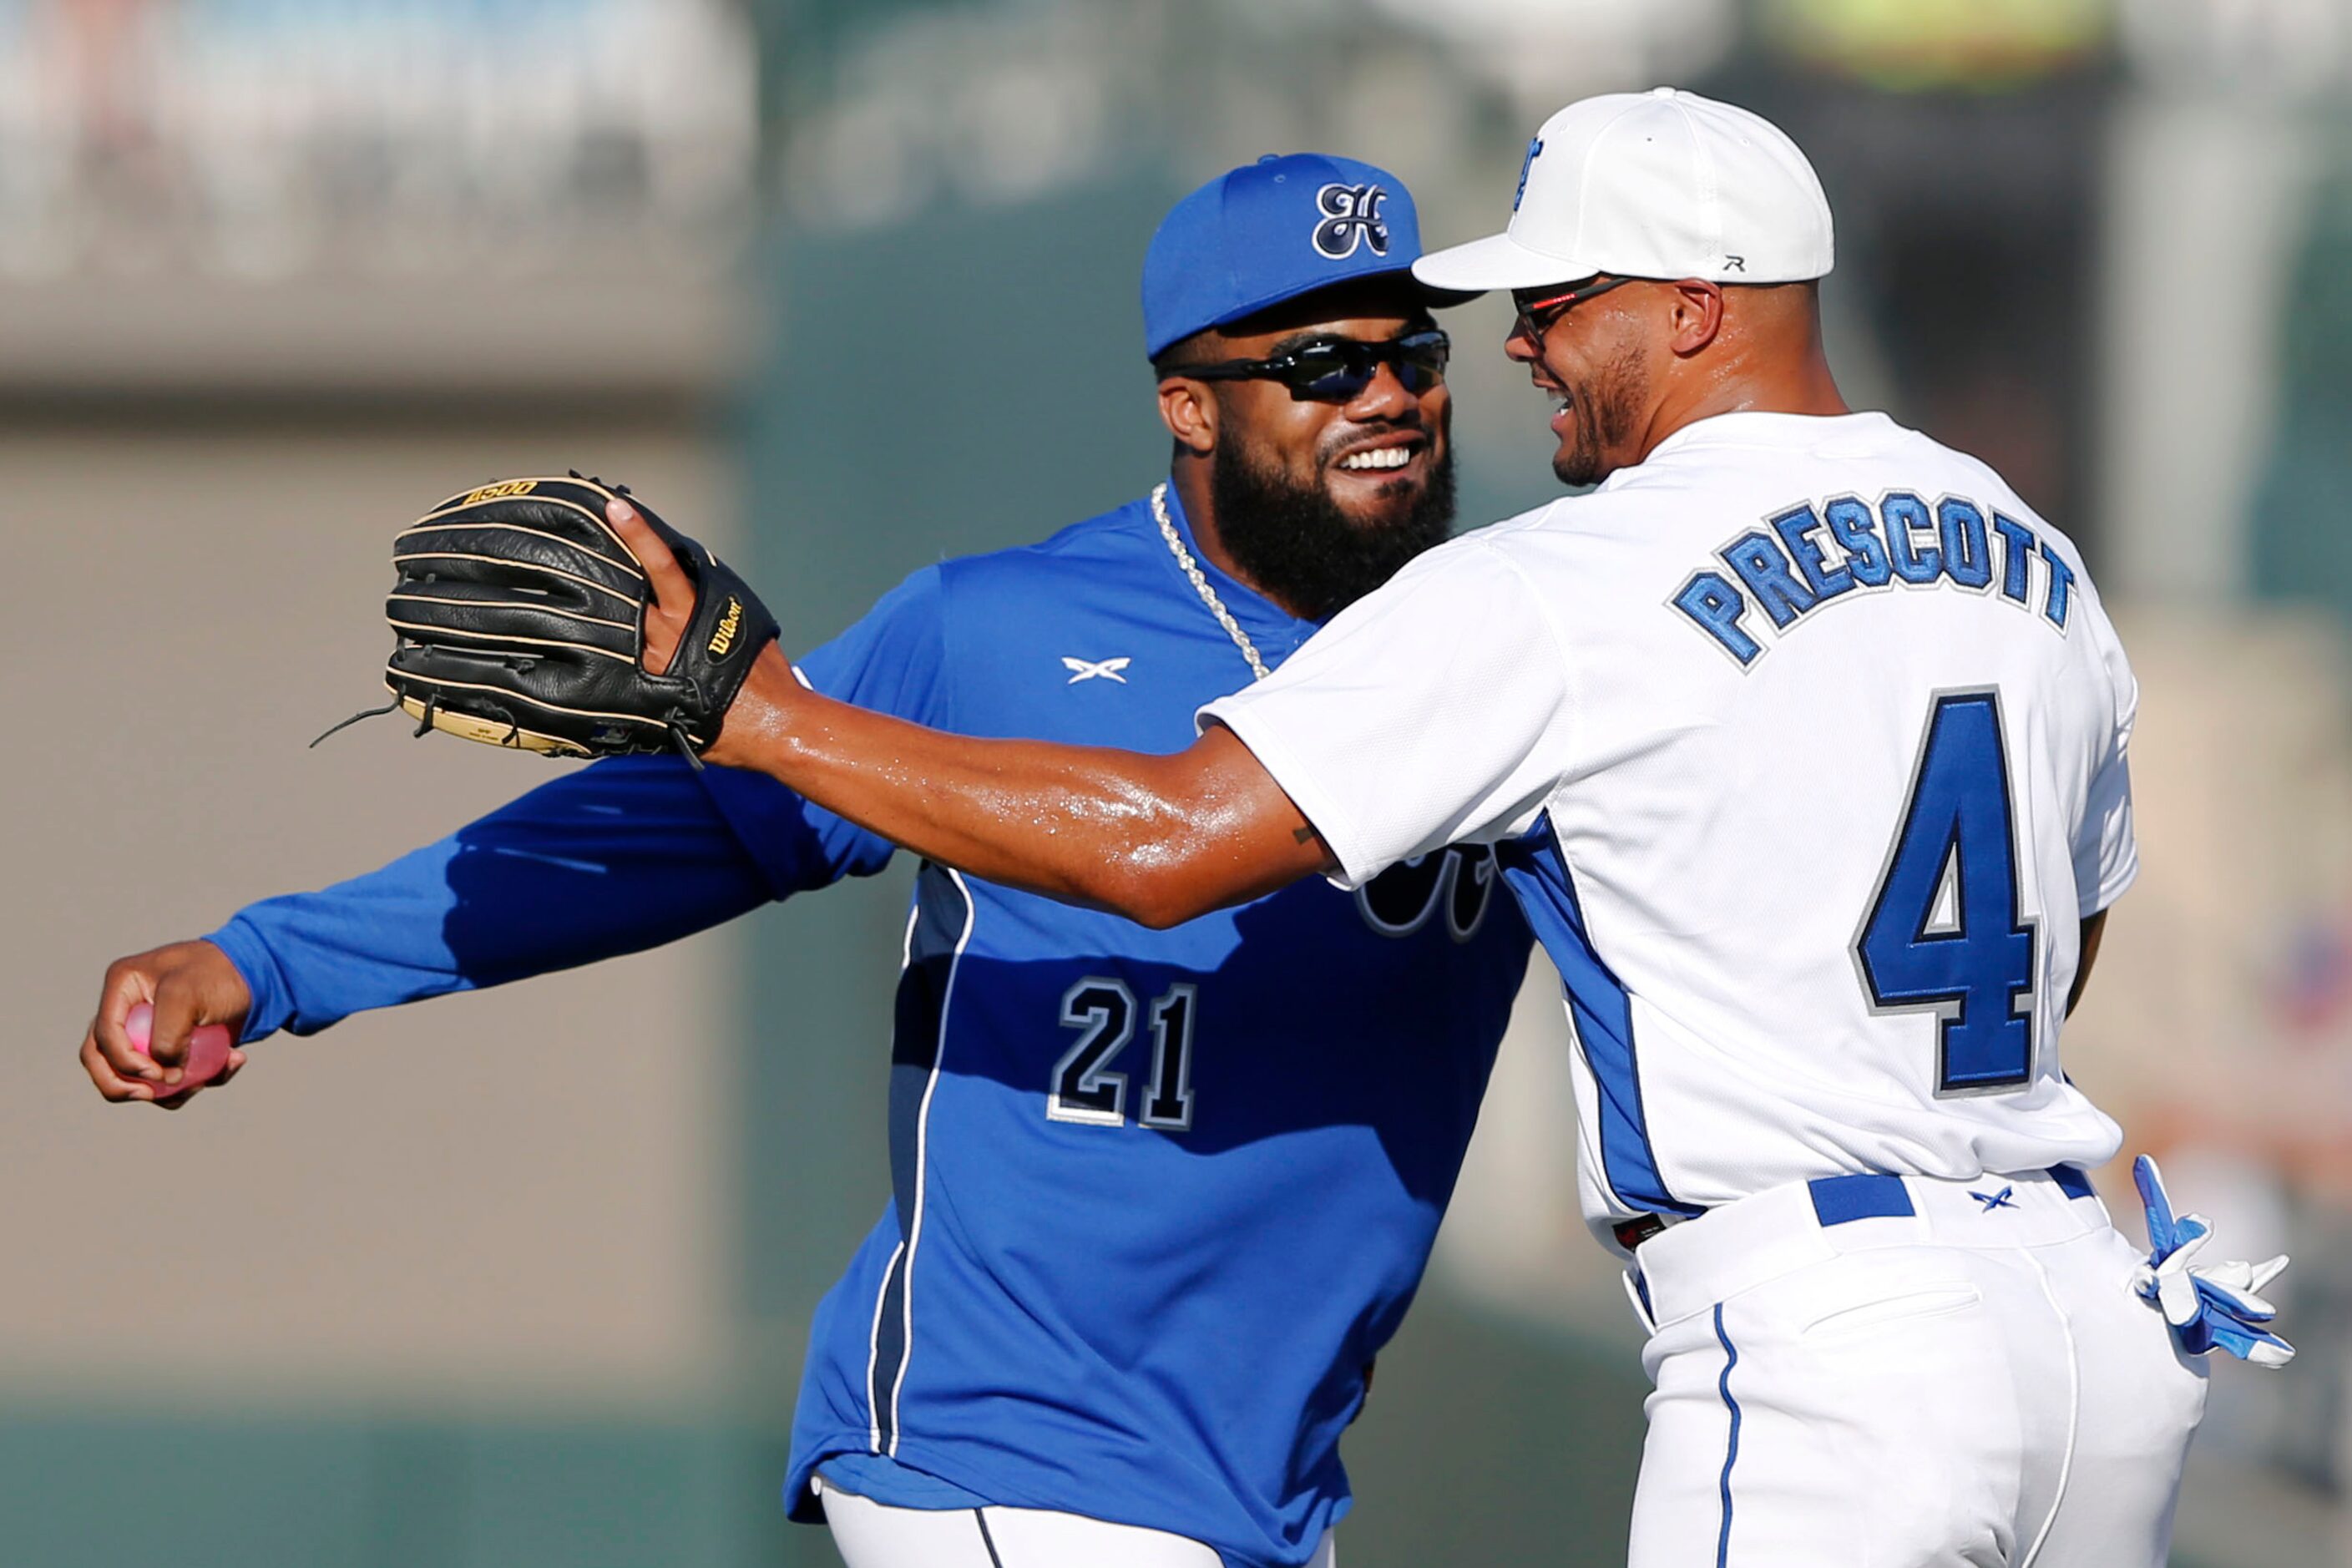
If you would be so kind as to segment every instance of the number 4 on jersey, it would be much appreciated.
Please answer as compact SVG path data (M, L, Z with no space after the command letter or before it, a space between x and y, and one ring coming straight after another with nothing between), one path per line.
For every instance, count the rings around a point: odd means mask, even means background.
M1941 1016L1937 1084L1938 1094L1976 1092L2021 1085L2032 1076L2033 1021L2018 1002L2032 994L2038 972L2036 927L2020 910L2013 814L1997 694L1988 691L1937 698L1896 840L1854 949L1865 988L1876 1011L1935 1010Z

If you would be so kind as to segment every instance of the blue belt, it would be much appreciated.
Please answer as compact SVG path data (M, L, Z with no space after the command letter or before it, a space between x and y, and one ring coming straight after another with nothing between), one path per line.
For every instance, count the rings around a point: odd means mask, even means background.
M1813 1179L1808 1184L1818 1223L1826 1227L1874 1217L1906 1217L1916 1212L1901 1177L1890 1174L1861 1173ZM1643 1215L1616 1224L1612 1228L1621 1245L1629 1252L1666 1228L1666 1222L1655 1215ZM2070 1165L2050 1166L2046 1173L2071 1200L2095 1195L2093 1186L2081 1168Z
M1817 1219L1824 1228L1871 1217L1912 1216L1916 1212L1903 1178L1889 1174L1864 1173L1813 1179L1808 1184ZM2046 1173L2071 1200L2093 1195L2093 1186L2080 1167L2061 1165L2049 1168Z

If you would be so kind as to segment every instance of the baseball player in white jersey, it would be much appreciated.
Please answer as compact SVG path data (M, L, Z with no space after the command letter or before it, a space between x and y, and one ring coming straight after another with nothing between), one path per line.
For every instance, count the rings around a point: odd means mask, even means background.
M1509 353L1555 400L1559 476L1599 489L1440 546L1339 616L1269 679L1203 709L1202 739L1174 757L947 736L814 697L773 658L731 713L713 759L764 769L831 808L964 870L1165 924L1319 870L1348 885L1457 841L1488 843L1564 979L1575 1034L1583 1200L1597 1233L1625 1255L1654 1387L1631 1546L1635 1568L2042 1564L2046 1568L2153 1568L2165 1561L2174 1498L2214 1343L2274 1365L2288 1354L2255 1290L2283 1264L2189 1268L2201 1227L2173 1217L2148 1170L2154 1258L2116 1232L2082 1173L2116 1154L2120 1131L2063 1073L2058 1041L2108 909L2136 871L2126 758L2136 684L2076 549L1982 463L1842 401L1821 348L1816 283L1832 264L1829 207L1804 155L1771 125L1740 110L1665 89L1572 104L1530 142L1508 232L1425 258L1415 270L1438 288L1517 291ZM667 603L692 595L648 544Z

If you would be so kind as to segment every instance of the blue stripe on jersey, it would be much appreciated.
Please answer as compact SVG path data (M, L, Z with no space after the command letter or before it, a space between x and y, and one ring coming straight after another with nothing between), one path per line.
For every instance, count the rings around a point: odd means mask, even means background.
M1714 1309L1714 1327L1727 1357L1718 1382L1718 1393L1728 1411L1728 1433L1726 1457L1720 1477L1721 1518L1717 1568L1727 1568L1728 1547L1733 1520L1732 1475L1738 1451L1742 1412L1729 1387L1729 1378L1738 1363L1738 1355L1725 1329L1723 1306L1719 1302Z
M927 861L919 873L904 963L896 995L889 1101L889 1143L895 1202L901 1237L877 1296L867 1375L871 1441L877 1453L895 1454L898 1438L898 1409L912 1335L912 1274L921 1237L929 1112L939 1073L956 964L971 937L974 906L958 873Z
M1703 1211L1671 1195L1659 1171L1647 1128L1627 988L1599 956L1589 935L1578 896L1554 827L1547 816L1528 836L1503 848L1504 870L1529 921L1561 975L1577 1037L1599 1089L1598 1140L1604 1180L1622 1203L1636 1210L1694 1215Z
M887 1454L897 1444L896 1395L907 1362L908 1332L906 1285L907 1249L903 1239L892 1253L877 1301L867 1363L867 1399L869 1410L869 1442L875 1454Z

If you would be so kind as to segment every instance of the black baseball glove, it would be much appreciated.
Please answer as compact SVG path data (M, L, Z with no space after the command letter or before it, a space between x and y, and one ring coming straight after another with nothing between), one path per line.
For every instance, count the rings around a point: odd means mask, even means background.
M419 721L419 735L433 727L471 740L558 755L599 756L678 749L698 766L761 649L777 635L777 623L743 580L704 547L672 530L633 496L629 501L667 544L698 588L694 612L667 671L654 676L645 667L645 616L653 593L646 574L605 519L607 501L628 491L574 473L568 479L522 479L488 485L447 500L394 539L394 563L399 576L385 610L398 640L384 676L396 705Z

